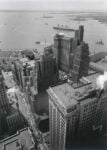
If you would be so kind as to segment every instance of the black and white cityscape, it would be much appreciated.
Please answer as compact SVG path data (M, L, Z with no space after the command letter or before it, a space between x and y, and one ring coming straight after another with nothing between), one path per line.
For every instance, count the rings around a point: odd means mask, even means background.
M75 0L77 1L71 0L52 0L51 2L48 0L39 0L16 1L11 0L5 1L0 0L0 150L107 150L107 10L106 12L107 3L103 0Z

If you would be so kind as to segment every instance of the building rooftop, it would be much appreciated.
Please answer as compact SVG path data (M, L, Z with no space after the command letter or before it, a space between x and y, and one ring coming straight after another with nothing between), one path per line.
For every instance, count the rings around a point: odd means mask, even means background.
M6 88L11 88L15 86L17 84L13 81L12 77L13 78L12 72L10 71L11 72L6 72L2 71L3 79L4 77L5 85L8 87Z
M104 71L107 71L107 55L106 57L97 62L91 62L90 64L90 68L91 68L96 71L102 73L104 73Z
M0 58L9 58L12 53L12 51L0 51Z
M37 89L36 91L33 85L31 88L30 86L30 88L32 95L37 95L38 93Z
M26 57L22 58L18 60L15 61L16 65L17 63L18 68L24 69L23 68L24 66L29 67L34 67L35 65L35 60L30 60Z
M95 90L96 88L96 78L100 75L99 73L95 73L95 74L90 75L86 77L84 77L84 81L85 80L89 83L85 84L84 84L75 88L74 86L67 83L62 84L51 88L52 92L53 92L55 97L58 99L59 103L63 105L65 108L66 109L70 108L71 106L76 105L79 101L84 99L84 97L88 95L90 90Z
M61 101L64 105L66 108L66 109L73 105L76 105L77 103L77 101L73 98L74 90L68 83L64 83L63 85L59 85L52 88L53 91L59 100L61 100Z
M14 150L18 149L18 145L19 147L22 146L23 146L25 150L26 149L31 150L31 148L34 148L34 144L31 133L29 129L30 128L25 128L19 131L18 132L18 133L14 135L2 140L1 142L0 140L0 150Z
M29 61L30 60L26 57L22 58L20 60L21 63L25 63Z
M103 67L101 68L105 71L107 71L107 56L98 62L96 63L101 67Z
M32 67L35 66L35 60L31 60L30 62L29 60L27 64Z
M65 40L69 40L73 39L74 35L74 32L72 32L69 37L69 35L65 36L67 35L63 33L56 34L55 38L57 38L57 37Z
M29 60L26 56L25 58L21 58L20 61L23 66L25 65L32 66L32 67L35 66L35 60Z
M92 62L96 62L102 59L106 56L107 56L107 52L99 52L95 54L90 56L90 61Z

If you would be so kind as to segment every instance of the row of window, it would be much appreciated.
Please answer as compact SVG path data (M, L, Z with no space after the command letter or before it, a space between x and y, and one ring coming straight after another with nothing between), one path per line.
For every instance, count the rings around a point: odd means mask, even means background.
M99 102L96 100L92 102L84 105L84 107L88 107L92 105L97 104Z
M94 110L95 112L96 106L95 104L94 106L88 107L90 108L85 108L84 111L84 113L88 111L89 112Z

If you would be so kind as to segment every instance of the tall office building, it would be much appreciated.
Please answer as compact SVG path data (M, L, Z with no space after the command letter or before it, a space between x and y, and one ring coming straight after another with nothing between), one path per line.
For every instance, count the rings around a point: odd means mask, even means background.
M65 150L65 148L66 144L70 142L74 137L76 133L76 128L78 120L78 116L79 116L78 112L79 108L77 105L77 101L73 99L69 98L72 96L68 94L67 90L70 90L70 86L65 84L66 85L60 86L56 86L58 87L51 88L48 90L49 98L49 116L50 134L50 143L51 145L50 150ZM67 99L66 97L67 95ZM64 91L65 90L67 91Z
M7 127L5 115L3 112L2 113L0 109L0 139L2 139L4 132L7 131Z
M78 67L80 66L83 67L85 66L85 63L86 63L87 67L89 63L88 59L87 60L83 58L87 57L89 57L89 51L88 44L85 44L85 42L83 42L84 28L83 26L79 26L79 29L75 31L75 36L74 38L68 37L67 37L63 34L58 34L54 37L54 41L53 54L55 55L58 66L59 69L65 72L70 72L72 69L75 70L73 67L73 65L74 65ZM79 64L79 61L81 61L81 64ZM86 71L86 67L85 67L85 71ZM88 61L87 64L86 61L87 61ZM77 62L78 59L78 64ZM81 74L80 77L82 74L81 72ZM83 61L84 60L84 63ZM84 76L84 73L83 74Z
M74 82L78 82L81 77L84 76L88 75L89 61L90 63L89 53L89 49L88 44L87 44L83 42L81 42L81 46L80 44L75 50L75 53L73 61L72 77L72 79Z
M67 72L69 71L70 63L70 55L72 48L72 44L73 38L67 37L66 36L61 34L57 34L54 38L54 45L53 52L56 58L56 59L58 66L59 69Z
M48 87L53 85L53 84L57 83L58 79L58 69L55 56L53 54L51 51L51 48L50 47L46 47L44 52L41 56L39 61L38 62L38 89L41 90L48 88Z
M4 80L0 69L0 108L1 112L6 113L8 111L9 107L9 101L7 97L5 86Z
M53 55L51 51L51 47L46 47L43 54L39 54L39 56L37 56L37 60L35 55L35 60L29 60L27 57L21 58L20 59L15 61L13 66L13 70L14 78L22 90L25 90L28 82L32 88L33 85L35 91L37 91L34 93L38 93L38 90L45 89L49 86L56 83L58 79L58 69L55 56Z
M24 58L22 58L14 62L14 66L13 71L14 77L18 85L19 85L22 90L26 90L25 89L27 85L27 82L31 83L30 84L30 86L34 86L34 88L37 92L38 94L37 83L37 78L38 68L37 64L35 60L30 60L26 57Z
M15 102L14 102L10 104L9 101L8 97L7 96L5 85L4 79L2 74L0 71L0 136L2 137L4 133L9 132L10 134L17 131L17 130L22 128L25 124L26 125L25 119L24 118L21 113L17 110L17 108L15 104Z
M102 91L104 92L101 92L95 88L95 84L98 74L94 74L81 79L81 86L76 87L76 88L72 86L67 83L53 87L48 89L49 99L49 114L50 134L50 142L51 146L50 150L61 150L70 149L70 147L74 141L93 133L96 129L95 122L103 128L104 126L103 122L105 121L105 116L106 118L105 112L107 112L107 107L106 109L107 101L104 99L107 99L107 94L105 90ZM95 121L96 117L97 115L98 123ZM98 117L97 113L101 115ZM101 99L101 103L100 101L100 97Z
M20 112L16 110L13 114L13 112L9 114L6 118L7 126L9 134L12 134L16 132L16 131L21 129L25 127L23 126L27 126L27 122L24 117Z
M76 30L75 34L75 38L78 39L78 40L80 44L83 40L84 32L84 26L80 25L82 26L79 26L79 30Z
M94 122L93 129L95 131L102 131L103 128L103 132L107 133L107 83L105 83L104 88L105 89L100 90L100 92L98 96L99 96L99 99L96 110L96 114Z

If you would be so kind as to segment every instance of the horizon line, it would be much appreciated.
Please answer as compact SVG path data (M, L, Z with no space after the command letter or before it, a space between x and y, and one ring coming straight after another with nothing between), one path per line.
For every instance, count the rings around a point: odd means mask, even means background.
M0 11L11 11L9 12L14 11L57 11L62 12L60 11L71 12L107 12L107 10L98 10L100 9L93 10L89 9L79 10L74 10L60 9L0 9Z

